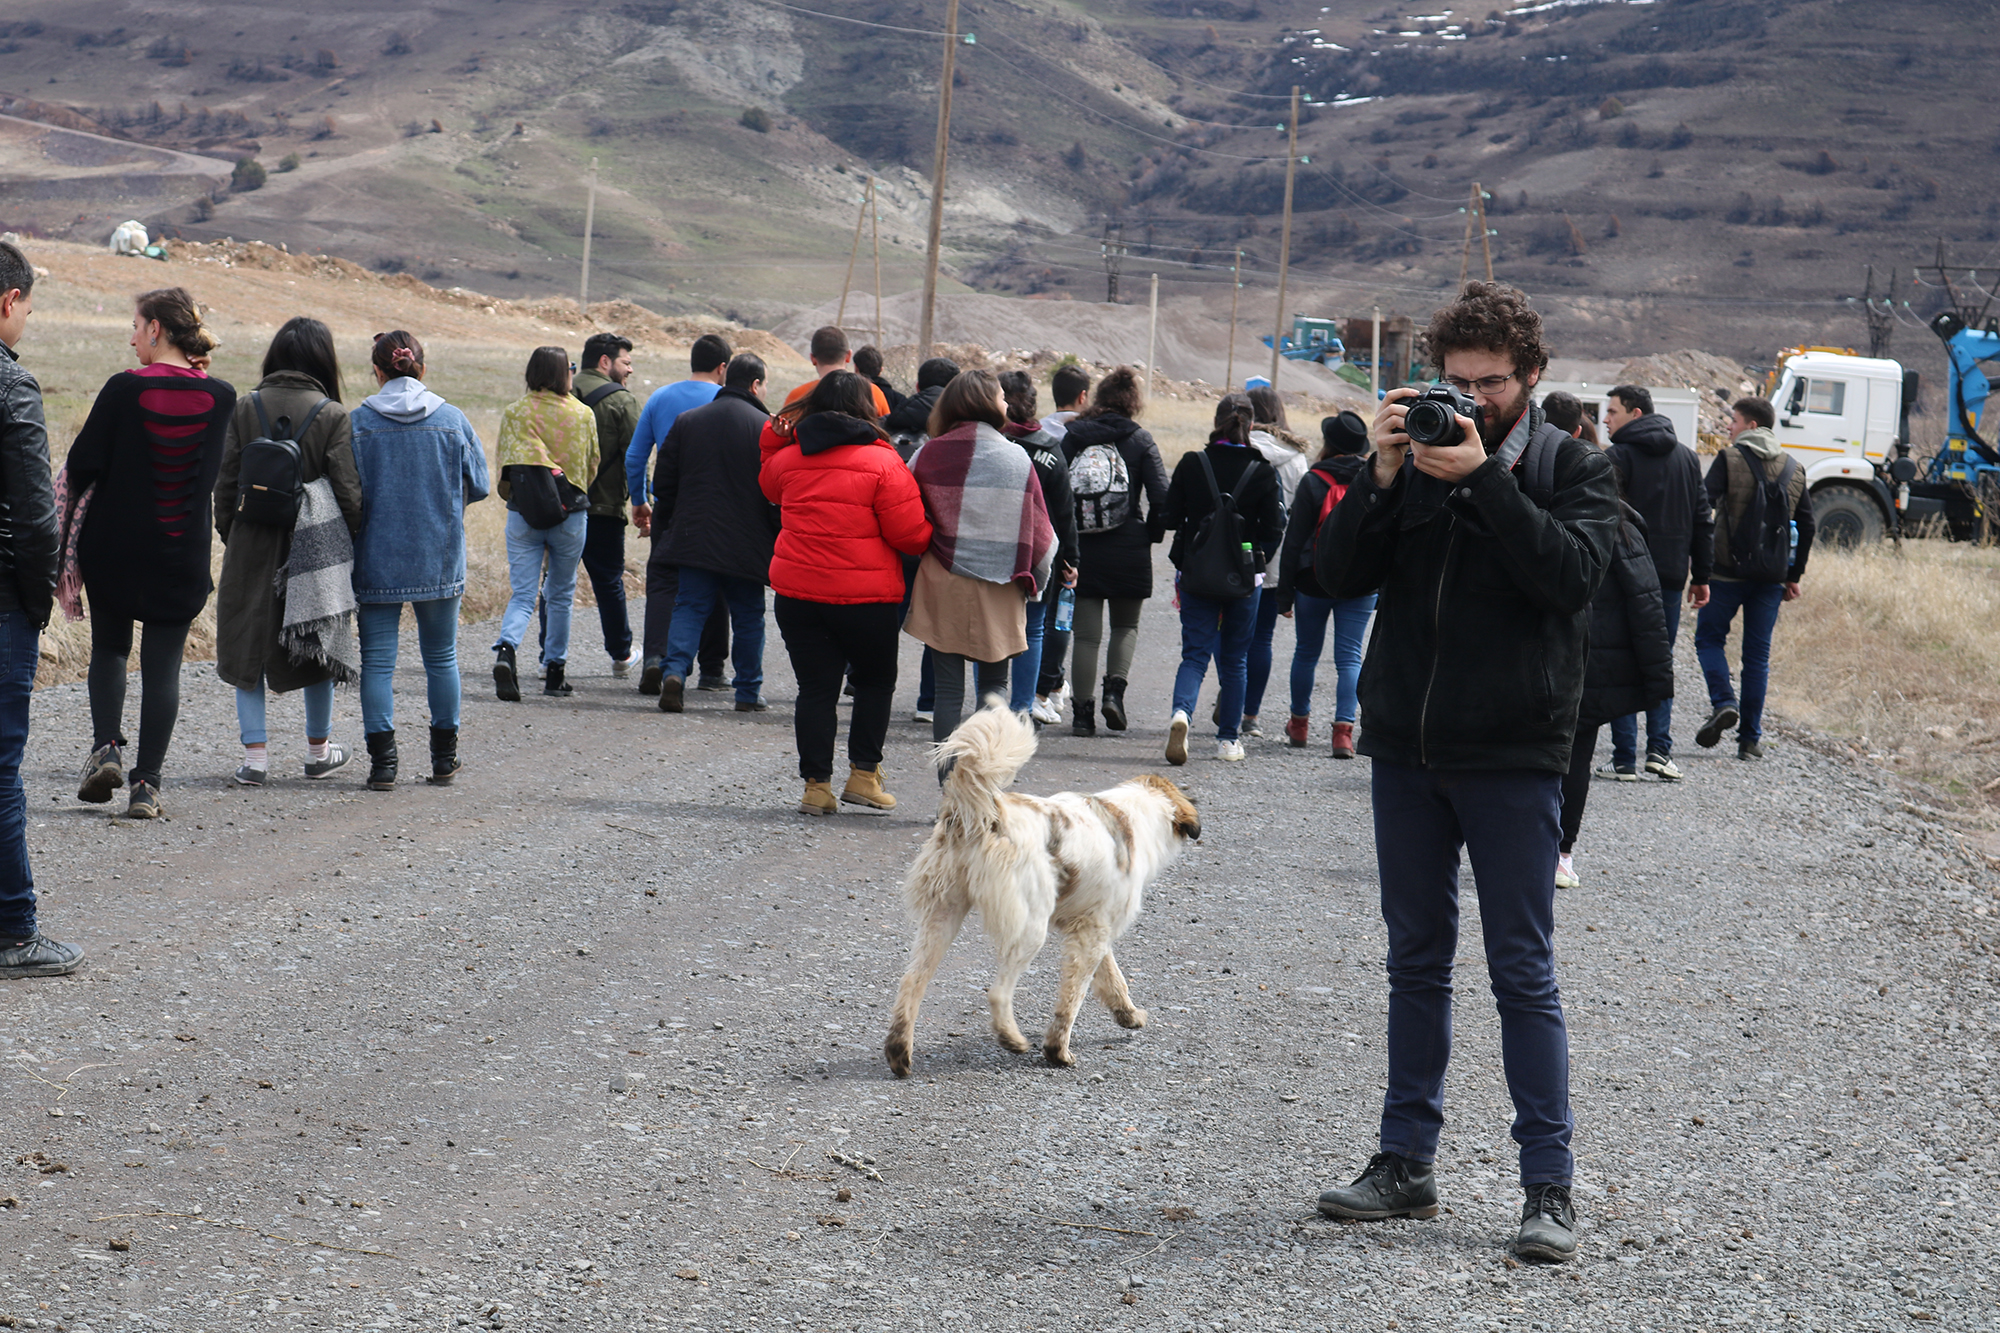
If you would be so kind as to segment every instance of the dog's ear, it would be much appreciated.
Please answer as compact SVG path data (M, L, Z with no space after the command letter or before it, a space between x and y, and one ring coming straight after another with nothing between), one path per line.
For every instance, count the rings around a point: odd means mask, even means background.
M1171 780L1157 774L1143 774L1136 781L1150 787L1168 800L1172 808L1173 827L1177 834L1188 840L1198 840L1201 835L1201 824L1198 810L1191 796Z

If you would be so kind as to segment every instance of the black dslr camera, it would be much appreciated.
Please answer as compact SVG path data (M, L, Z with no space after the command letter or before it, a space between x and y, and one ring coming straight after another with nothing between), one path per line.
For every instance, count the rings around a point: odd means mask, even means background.
M1432 446L1454 446L1462 441L1462 433L1455 420L1456 415L1469 418L1477 429L1482 423L1481 409L1475 400L1447 384L1439 383L1427 387L1407 405L1404 430L1412 442Z

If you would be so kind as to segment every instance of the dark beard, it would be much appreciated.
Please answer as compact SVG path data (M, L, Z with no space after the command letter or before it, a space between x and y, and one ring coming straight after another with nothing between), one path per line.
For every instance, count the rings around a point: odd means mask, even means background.
M1487 408L1482 411L1479 432L1483 447L1489 455L1497 451L1519 418L1528 408L1531 389L1524 384L1518 387L1515 395L1508 403Z

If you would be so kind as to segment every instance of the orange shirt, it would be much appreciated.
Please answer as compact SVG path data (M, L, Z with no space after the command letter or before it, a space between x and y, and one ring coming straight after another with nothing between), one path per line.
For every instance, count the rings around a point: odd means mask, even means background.
M794 388L786 397L783 406L787 407L808 395L818 382L817 378L805 382ZM889 411L888 402L880 387L871 383L869 387L876 409L878 417L886 416Z

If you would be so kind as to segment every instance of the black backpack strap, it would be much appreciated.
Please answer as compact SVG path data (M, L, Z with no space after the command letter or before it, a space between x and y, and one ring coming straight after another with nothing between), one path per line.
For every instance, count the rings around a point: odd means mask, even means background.
M601 402L616 392L626 391L624 386L614 382L603 385L592 391L588 396L576 395L585 406L593 409Z
M1226 497L1220 488L1210 462L1206 455L1206 449L1197 450L1196 456L1210 488L1216 499L1216 505L1218 510Z
M1537 506L1546 510L1552 506L1555 494L1554 476L1556 456L1561 443L1567 436L1560 428L1545 424L1531 438L1520 462L1522 482L1527 493Z
M270 423L261 396L261 392L253 392L249 397L257 417L260 435L265 438L270 438Z
M286 437L295 442L299 442L330 399L322 397L310 410L296 431Z

